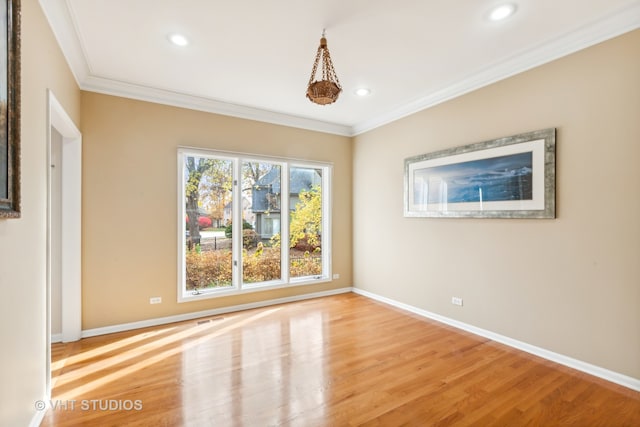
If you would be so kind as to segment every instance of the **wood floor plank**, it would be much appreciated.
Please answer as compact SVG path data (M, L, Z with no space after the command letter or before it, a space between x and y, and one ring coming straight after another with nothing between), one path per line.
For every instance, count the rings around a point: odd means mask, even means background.
M53 399L41 426L279 426L556 426L640 426L640 393L630 390L479 337L437 323L354 294L346 294L92 338L73 343L52 345Z

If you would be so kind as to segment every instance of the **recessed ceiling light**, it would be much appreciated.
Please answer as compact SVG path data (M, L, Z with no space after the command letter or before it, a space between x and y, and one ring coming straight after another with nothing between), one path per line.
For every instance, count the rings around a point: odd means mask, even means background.
M371 94L371 90L367 88L359 88L355 90L355 94L362 97L366 96Z
M510 3L506 4L493 8L489 14L489 19L493 21L500 21L505 19L511 16L515 13L516 9L515 4Z
M185 46L189 44L188 39L184 36L180 34L173 34L169 35L169 39L174 45L181 46Z

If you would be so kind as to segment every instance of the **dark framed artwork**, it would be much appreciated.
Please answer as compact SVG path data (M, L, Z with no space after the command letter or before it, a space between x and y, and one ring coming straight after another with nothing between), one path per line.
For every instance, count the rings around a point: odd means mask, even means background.
M0 218L20 218L20 75L20 0L0 0L0 159Z
M463 146L412 157L405 160L404 215L408 217L460 217L483 218L555 218L555 127Z

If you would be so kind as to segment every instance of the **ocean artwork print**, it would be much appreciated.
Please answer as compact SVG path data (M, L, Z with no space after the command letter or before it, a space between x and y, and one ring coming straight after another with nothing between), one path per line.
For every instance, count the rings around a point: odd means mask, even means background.
M424 204L452 203L516 201L533 200L533 156L531 151L520 153L450 164L425 168L414 170L414 200Z
M452 218L555 218L555 158L556 128L547 128L465 145L405 158L404 163L404 217Z

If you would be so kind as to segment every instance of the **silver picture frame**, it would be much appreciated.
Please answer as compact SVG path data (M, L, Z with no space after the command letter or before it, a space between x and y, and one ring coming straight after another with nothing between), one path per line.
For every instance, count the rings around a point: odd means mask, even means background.
M555 218L555 160L556 128L548 128L410 157L404 160L404 217L453 218Z

